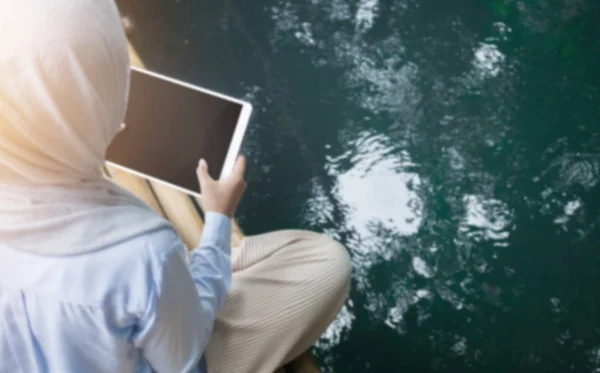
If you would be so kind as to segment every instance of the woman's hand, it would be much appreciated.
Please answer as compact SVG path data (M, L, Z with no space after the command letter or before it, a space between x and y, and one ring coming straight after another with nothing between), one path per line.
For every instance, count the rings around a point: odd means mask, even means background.
M246 165L245 157L241 156L237 158L232 174L224 180L216 180L212 179L208 172L208 165L204 159L200 160L197 170L197 175L201 190L203 210L220 213L232 218L247 186L244 180L244 173Z

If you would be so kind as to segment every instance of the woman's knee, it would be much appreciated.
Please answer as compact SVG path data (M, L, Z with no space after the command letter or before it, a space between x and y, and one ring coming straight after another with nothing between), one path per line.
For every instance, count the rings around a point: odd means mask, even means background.
M315 273L313 273L314 278L319 279L324 282L323 286L329 288L339 296L346 297L348 292L350 283L352 266L350 257L347 249L340 243L328 236L314 233L311 238L314 242L311 249L315 251L315 256L319 258L319 265L315 267Z
M264 265L272 266L275 271L282 271L289 279L293 279L303 286L303 291L320 294L324 297L346 298L349 288L352 266L348 251L344 246L327 235L301 230L274 231L263 235L246 238L246 249L254 250L258 247L263 247L265 242L270 242L276 250L273 250L273 260L265 260Z

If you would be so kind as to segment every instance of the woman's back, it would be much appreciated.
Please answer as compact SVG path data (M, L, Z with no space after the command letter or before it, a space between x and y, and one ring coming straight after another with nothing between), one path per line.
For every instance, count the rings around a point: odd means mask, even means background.
M135 237L108 248L81 255L61 257L41 256L21 252L0 245L0 331L0 371L8 373L17 372L151 372L150 366L144 361L140 350L134 345L144 337L140 326L152 300L164 261L168 256L185 255L185 247L172 230L164 229L153 233Z

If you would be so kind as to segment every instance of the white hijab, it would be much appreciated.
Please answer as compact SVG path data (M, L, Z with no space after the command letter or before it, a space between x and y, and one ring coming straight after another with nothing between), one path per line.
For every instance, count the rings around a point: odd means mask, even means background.
M168 222L156 214L144 203L129 192L103 177L100 171L107 148L123 122L127 102L130 72L126 39L114 0L1 0L0 5L0 244L31 253L47 255L68 255L88 252L119 242L135 235L170 226Z

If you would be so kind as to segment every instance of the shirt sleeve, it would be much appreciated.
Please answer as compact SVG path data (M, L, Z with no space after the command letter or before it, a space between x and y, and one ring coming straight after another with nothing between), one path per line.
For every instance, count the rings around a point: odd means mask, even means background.
M231 220L224 215L208 211L205 215L205 225L199 246L193 251L191 255L189 268L204 309L209 313L210 320L214 320L216 312L224 305L226 297L231 285L231 263L230 259L231 243Z
M160 268L157 272L148 308L141 319L133 339L136 346L143 350L144 357L157 373L168 372L197 372L196 367L208 342L217 312L224 303L231 284L231 266L229 257L231 230L231 221L223 215L214 213L206 213L205 224L200 244L191 254L189 265L186 260L186 251L184 245L179 241L174 250L167 251L162 259Z

